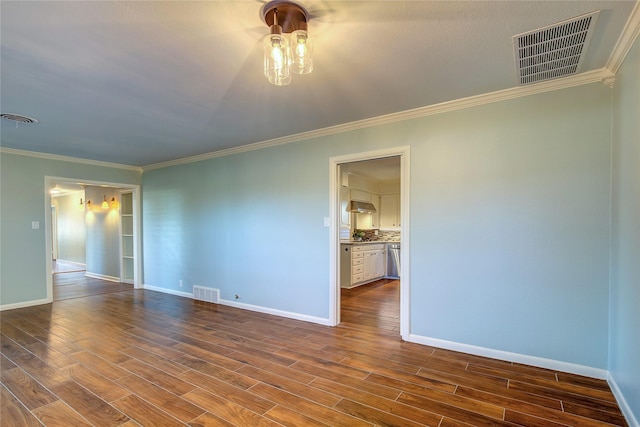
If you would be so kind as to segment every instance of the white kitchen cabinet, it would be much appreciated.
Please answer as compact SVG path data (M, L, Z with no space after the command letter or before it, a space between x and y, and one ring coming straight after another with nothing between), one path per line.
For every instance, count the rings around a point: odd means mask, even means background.
M351 285L364 281L364 261L365 261L363 249L361 246L352 246L351 275Z
M385 194L380 196L380 228L385 229L398 229L401 227L400 218L401 218L400 211L400 194Z
M350 288L376 280L385 276L385 267L386 263L385 254L385 244L359 244L357 245L341 245L341 287L346 288Z
M364 276L363 279L365 281L370 281L375 280L384 276L385 274L384 267L385 263L384 254L384 249L366 249L368 250L363 251Z

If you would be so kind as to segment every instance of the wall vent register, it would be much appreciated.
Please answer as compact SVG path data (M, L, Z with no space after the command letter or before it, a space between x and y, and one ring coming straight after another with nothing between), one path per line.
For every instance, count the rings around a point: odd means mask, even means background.
M198 286L193 286L193 299L201 301L209 302L214 303L219 303L219 289L212 288L208 287Z

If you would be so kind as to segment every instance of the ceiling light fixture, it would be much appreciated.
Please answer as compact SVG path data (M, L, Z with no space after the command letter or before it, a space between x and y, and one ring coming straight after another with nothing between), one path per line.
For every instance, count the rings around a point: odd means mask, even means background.
M310 18L308 12L299 4L289 1L271 1L264 5L261 11L263 21L270 27L270 34L265 37L263 43L264 67L264 73L270 83L280 86L288 85L291 81L291 72L298 74L309 74L313 69L313 44L308 35L307 25ZM289 32L291 41L286 37Z

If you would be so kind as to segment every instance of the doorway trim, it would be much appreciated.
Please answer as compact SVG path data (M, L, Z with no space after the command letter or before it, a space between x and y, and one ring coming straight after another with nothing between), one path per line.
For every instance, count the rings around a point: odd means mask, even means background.
M50 212L51 208L51 196L48 189L57 183L82 183L89 186L100 186L131 190L133 194L133 213L134 243L134 289L142 288L141 239L141 224L140 220L141 208L140 185L112 182L89 180L80 178L45 176L45 206L46 212ZM52 253L52 219L50 214L45 216L45 234L46 288L46 302L53 302L53 276Z
M333 327L340 323L340 276L339 223L340 214L339 191L339 164L399 156L401 167L401 195L400 199L401 219L401 251L400 266L402 272L400 290L400 334L403 340L407 341L411 330L410 325L410 231L410 146L401 146L392 148L356 153L329 158L330 224L330 265L329 322Z

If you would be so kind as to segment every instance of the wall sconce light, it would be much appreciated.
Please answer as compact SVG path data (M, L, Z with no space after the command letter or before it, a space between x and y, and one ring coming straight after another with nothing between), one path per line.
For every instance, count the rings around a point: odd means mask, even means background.
M308 35L307 24L310 18L308 12L299 4L289 1L277 1L266 2L261 11L263 21L270 27L270 34L265 37L263 43L264 73L270 83L281 86L288 85L291 81L291 72L298 74L309 74L313 69L313 44ZM290 37L292 46L284 33L291 33Z
M86 202L86 208L87 210L91 210L92 206L91 200L87 199Z
M110 202L111 208L115 209L116 208L118 207L118 203L115 198L116 197L112 197L111 201Z
M102 209L107 209L109 208L109 204L106 198L106 195L104 195L102 204L101 205Z

